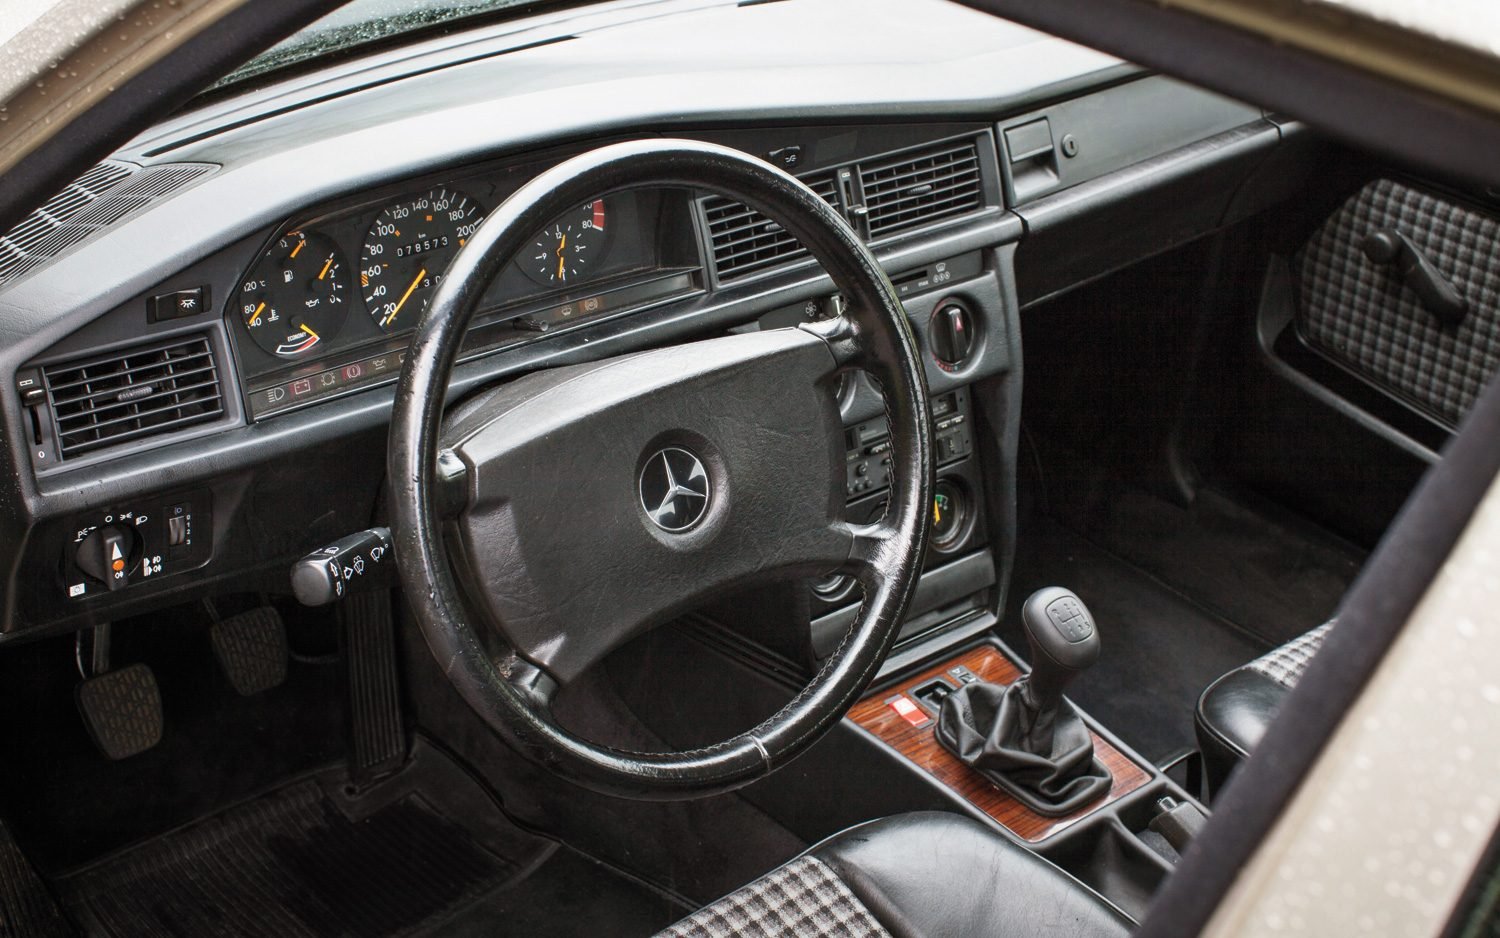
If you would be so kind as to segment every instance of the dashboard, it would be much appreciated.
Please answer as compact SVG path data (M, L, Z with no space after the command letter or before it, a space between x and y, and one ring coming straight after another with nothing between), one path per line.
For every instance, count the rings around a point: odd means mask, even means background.
M0 275L0 406L16 493L0 522L0 563L9 575L0 642L72 628L225 588L285 591L288 565L311 548L368 525L380 510L388 416L409 335L464 241L513 190L566 157L612 140L671 135L732 145L792 171L842 214L882 260L928 352L928 381L947 422L949 499L989 497L988 525L967 525L953 549L988 530L996 563L1005 564L1019 399L1019 307L1257 209L1238 189L1276 151L1290 130L1258 109L1146 74L1126 64L938 0L914 3L807 0L744 7L703 1L658 3L651 18L624 2L431 41L205 105L146 133L93 171L85 217L113 215L31 269ZM550 223L488 285L449 390L452 402L525 371L709 336L795 324L836 310L830 281L779 224L711 192L646 188L602 194ZM864 513L879 504L880 395L858 377L838 392L849 435L848 497ZM836 27L851 45L834 51L815 39ZM821 612L838 610L837 584L823 584ZM978 474L967 461L986 450L993 473ZM940 63L921 51L941 41L950 52ZM1154 199L1178 193L1170 213Z

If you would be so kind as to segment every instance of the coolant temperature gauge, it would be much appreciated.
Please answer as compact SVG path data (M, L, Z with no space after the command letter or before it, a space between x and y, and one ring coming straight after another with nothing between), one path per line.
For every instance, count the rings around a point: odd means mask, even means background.
M239 306L243 323L257 346L274 355L290 358L303 356L331 340L342 326L347 315L349 286L348 270L334 241L316 232L290 231L275 241L239 288Z

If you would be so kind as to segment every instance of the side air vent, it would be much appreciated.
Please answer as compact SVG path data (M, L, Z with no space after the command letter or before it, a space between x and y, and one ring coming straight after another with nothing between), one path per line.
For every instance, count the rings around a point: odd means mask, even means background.
M224 414L224 401L213 350L206 338L200 336L157 342L124 351L44 366L42 370L59 442L59 455L64 460L107 447L210 422Z
M721 282L741 277L806 256L806 249L785 229L759 212L731 199L714 196L704 200L703 206L709 228L716 272ZM838 207L835 182L831 171L806 177L802 180L828 203Z
M977 143L970 139L952 142L862 165L860 173L870 237L875 238L974 211L984 205Z
M130 163L107 161L96 166L71 183L0 238L0 285L17 278L81 243L105 228L138 211L155 200L215 170L211 164L172 163L143 168Z

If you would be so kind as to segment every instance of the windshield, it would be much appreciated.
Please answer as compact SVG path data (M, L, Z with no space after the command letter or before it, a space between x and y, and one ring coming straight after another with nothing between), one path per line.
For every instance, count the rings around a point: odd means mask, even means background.
M332 53L383 41L400 34L423 31L459 20L513 9L518 14L557 4L525 0L352 0L344 6L311 24L224 77L214 87L219 88Z

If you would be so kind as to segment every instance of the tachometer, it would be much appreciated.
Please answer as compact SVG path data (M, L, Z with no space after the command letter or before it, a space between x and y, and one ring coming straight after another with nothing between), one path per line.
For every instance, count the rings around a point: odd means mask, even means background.
M342 326L347 314L348 273L341 253L331 238L313 231L288 231L272 245L239 288L240 316L254 342L267 352L284 357L299 357L332 339Z
M452 258L486 216L480 204L457 190L442 188L388 206L377 217L366 234L360 266L360 283L367 310L381 330L391 332L414 326L429 301Z
M517 261L532 280L546 286L563 286L581 278L590 265L596 265L604 253L606 228L605 202L600 198L585 205L552 223L539 234L533 250L521 254Z

